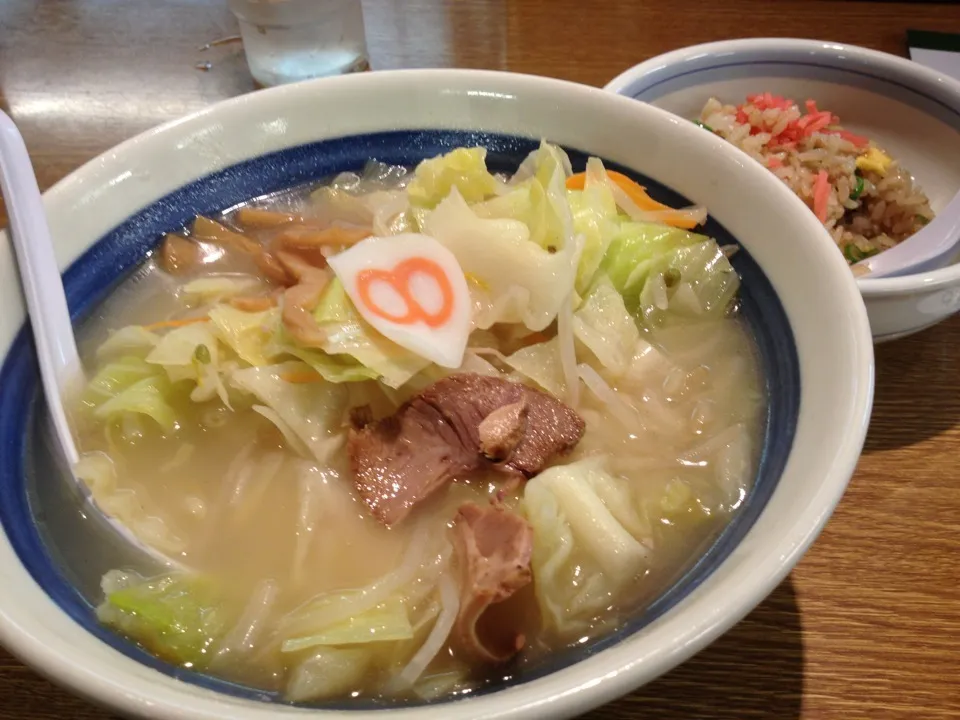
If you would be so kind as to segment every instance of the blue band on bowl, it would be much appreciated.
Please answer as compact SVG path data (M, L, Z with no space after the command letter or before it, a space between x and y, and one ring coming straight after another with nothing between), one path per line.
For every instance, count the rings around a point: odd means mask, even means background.
M917 88L915 81L895 73L889 76L881 76L874 71L830 64L827 58L811 60L809 54L793 59L775 60L762 51L746 51L727 61L717 57L692 58L674 65L656 68L617 91L620 94L650 103L673 92L710 83L764 77L803 78L859 87L897 100L929 115L960 131L960 110L955 102L948 102L929 92Z
M459 146L480 145L488 148L488 166L495 171L511 172L539 141L512 136L461 131L428 130L381 133L328 140L285 150L244 162L194 182L161 199L118 226L85 252L63 276L74 321L89 315L115 285L136 268L166 231L177 230L198 214L211 214L250 198L359 168L370 158L407 166ZM675 605L706 579L746 535L773 493L792 446L799 410L800 386L799 360L788 318L771 284L749 253L742 249L731 258L742 279L741 310L757 342L769 400L765 422L763 451L754 487L737 515L700 559L644 611L612 633L592 643L557 653L537 665L513 668L508 680L476 689L473 696L542 677L596 653L637 632ZM91 606L71 581L71 572L56 562L61 550L47 546L42 526L45 519L25 481L35 448L39 386L30 331L25 326L15 338L0 373L0 521L16 553L34 579L61 609L92 634L129 657L173 677L234 696L258 700L277 700L277 696L167 664L98 624ZM661 201L676 206L690 204L682 196L613 162L606 165L638 179ZM704 231L725 245L736 242L723 227L710 218ZM378 701L323 704L324 708L363 709L397 704ZM582 169L589 155L568 148L574 169Z

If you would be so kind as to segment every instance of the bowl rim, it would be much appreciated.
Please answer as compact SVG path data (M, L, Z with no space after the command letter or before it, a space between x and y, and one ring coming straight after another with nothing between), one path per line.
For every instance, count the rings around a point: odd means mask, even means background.
M839 273L841 260L832 261L824 232L823 246L814 253L830 265L837 293L845 299L842 321L851 334L850 379L855 386L842 408L843 417L850 423L831 454L831 465L802 509L792 518L788 528L751 566L751 581L738 586L727 580L716 609L663 647L649 649L657 655L655 676L685 660L735 624L783 580L822 529L844 491L861 453L874 393L873 350L866 313L855 284ZM41 625L33 616L25 623L0 600L0 641L34 668L84 696L105 703L132 715L171 718L202 717L272 718L304 713L305 709L273 705L256 706L161 676L126 657L114 678L102 661L84 663L83 647L64 647L63 643L42 644L32 633ZM168 138L181 137L202 121L268 105L273 99L296 98L337 88L377 88L404 79L425 83L432 92L470 84L502 86L504 92L548 92L561 103L564 93L613 108L619 103L624 113L646 114L650 123L676 123L676 118L664 111L591 87L551 78L496 71L446 69L386 71L308 81L228 99L137 135L84 164L45 193L45 203L61 210L83 182L139 152L142 145L159 144ZM388 711L398 718L431 717L521 718L548 712L553 718L569 717L632 690L650 672L641 672L641 654L626 652L638 642L632 639L550 676L488 696L450 705L383 711L306 710L331 718L364 718ZM711 149L740 163L740 152L718 139ZM788 190L770 185L771 192L779 195L786 209L798 202ZM0 573L10 546L5 534L0 532ZM814 223L797 215L798 221L815 233ZM701 136L693 126L687 131L692 142ZM745 169L760 182L761 170ZM54 612L73 622L58 606ZM95 637L84 635L83 642L96 642ZM425 119L424 126L435 126Z
M856 45L817 39L757 37L703 43L660 54L624 70L604 85L603 90L623 95L623 91L650 73L697 58L712 57L730 57L742 52L781 54L785 51L806 52L812 55L839 58L846 54L856 56L863 62L894 69L912 75L918 83L952 93L956 96L956 107L960 113L960 81L906 58ZM857 283L864 298L906 296L920 292L930 292L960 283L960 262L938 268L906 275L882 278L858 278ZM960 191L947 205L960 207Z

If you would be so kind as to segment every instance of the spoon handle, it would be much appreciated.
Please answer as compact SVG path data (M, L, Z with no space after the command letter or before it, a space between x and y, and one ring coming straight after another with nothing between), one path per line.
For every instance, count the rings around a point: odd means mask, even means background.
M65 294L39 189L23 139L14 123L4 112L0 111L0 185L9 217L9 230L21 272L23 290L33 331L44 392L52 419L67 460L72 464L77 461L78 455L63 405L63 396L83 375Z

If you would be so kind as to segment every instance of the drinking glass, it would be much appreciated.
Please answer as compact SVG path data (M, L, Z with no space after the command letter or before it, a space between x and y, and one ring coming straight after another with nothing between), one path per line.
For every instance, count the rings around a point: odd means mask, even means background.
M313 78L369 70L361 0L229 0L230 8L238 19L249 69L255 81L263 86L271 86Z

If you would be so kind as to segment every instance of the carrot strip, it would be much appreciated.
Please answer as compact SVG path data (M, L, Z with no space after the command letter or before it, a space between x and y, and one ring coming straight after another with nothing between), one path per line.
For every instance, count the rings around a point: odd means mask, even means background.
M676 210L653 199L647 194L645 188L621 173L613 171L607 171L608 177L621 188L642 211L657 213L657 220L667 225L684 229L694 229L698 224L696 219L691 217L689 213L682 210Z
M248 207L238 210L235 217L237 223L245 228L256 229L268 229L293 223L302 224L304 219L299 215Z
M607 173L608 178L620 187L641 210L653 211L662 210L671 210L672 208L654 200L647 194L645 188L626 176L615 171L608 170Z
M209 317L203 316L199 317L175 320L166 320L144 325L143 328L147 330L152 330L168 328L176 328L207 321Z
M647 194L645 188L621 173L607 169L606 173L609 179L614 183L643 211L660 213L658 221L668 225L685 229L694 229L698 223L686 213L675 209L656 201ZM567 189L575 190L585 188L585 173L579 173L569 177L566 182Z
M818 174L814 184L813 193L813 208L816 215L821 223L825 223L827 219L827 209L830 189L828 181L828 172L822 169Z

